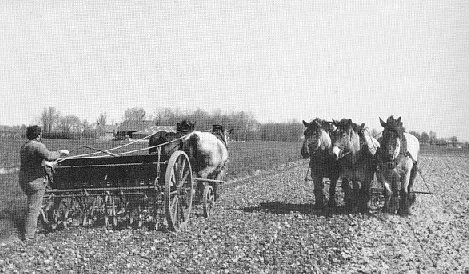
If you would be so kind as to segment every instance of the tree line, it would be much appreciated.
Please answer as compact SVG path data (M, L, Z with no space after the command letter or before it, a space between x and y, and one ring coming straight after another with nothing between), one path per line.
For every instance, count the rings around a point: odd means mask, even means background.
M278 141L295 142L301 139L303 132L303 126L300 122L278 123L259 123L255 118L252 113L243 111L233 112L228 113L221 110L216 110L212 112L208 112L201 109L197 109L193 111L182 111L178 109L165 108L157 109L149 115L143 108L133 107L135 108L129 108L125 111L121 122L132 121L136 123L143 121L151 121L154 126L174 126L183 120L195 122L195 130L208 131L212 130L212 125L217 124L223 125L227 129L233 129L230 138L235 141L252 141L256 140L269 141ZM60 139L99 138L106 134L108 126L118 127L120 123L113 125L109 123L108 115L104 112L99 115L94 122L82 120L76 115L64 115L54 107L48 107L43 110L37 119L38 123L43 129L43 138ZM1 134L19 137L24 137L26 125L19 126L0 126L0 137Z
M135 107L126 109L122 118L122 122L131 121L137 122L144 121L149 121L156 126L174 126L183 120L187 120L191 122L195 122L195 130L210 131L213 124L218 124L222 125L227 129L233 129L231 136L231 140L240 141L272 141L297 142L302 139L304 128L303 124L294 120L289 122L281 123L259 123L255 118L252 113L243 111L233 112L224 112L219 109L212 112L208 112L201 109L197 109L193 111L182 111L178 109L166 108L157 109L152 113L147 113L143 108ZM43 129L43 138L69 139L90 138L100 138L106 134L108 126L119 126L109 124L108 115L104 112L98 115L97 120L92 122L85 120L81 120L77 115L62 115L61 112L54 107L48 107L43 110L37 120ZM438 138L434 131L424 132L420 133L415 131L408 132L417 137L420 143L434 145L458 144L458 138L454 136L448 139ZM19 126L0 126L0 136L8 135L19 137L24 136L26 125ZM373 129L371 134L375 135L379 134L379 130Z
M449 138L437 138L437 134L433 131L429 131L428 133L424 131L421 133L414 131L408 131L410 132L408 133L413 135L418 139L421 144L438 145L446 145L450 144L454 146L456 146L459 144L457 136L453 136Z
M294 142L300 140L303 132L303 125L297 122L281 123L259 123L255 118L252 113L243 111L225 113L218 109L212 112L208 112L201 109L197 109L191 112L168 108L157 109L154 114L147 117L145 111L141 108L131 108L126 110L124 117L124 121L129 120L140 121L138 120L149 119L153 121L156 126L173 126L180 121L185 120L195 123L195 130L208 131L212 130L212 125L217 124L222 125L227 129L233 129L229 139L237 141L253 141L257 140L268 141L279 141Z

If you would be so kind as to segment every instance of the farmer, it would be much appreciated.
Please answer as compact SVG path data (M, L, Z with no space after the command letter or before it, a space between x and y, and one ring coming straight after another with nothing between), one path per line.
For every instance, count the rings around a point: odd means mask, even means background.
M44 166L44 160L53 161L62 156L65 156L69 154L69 150L49 151L41 141L41 128L35 124L34 126L27 127L26 134L28 141L21 147L20 154L20 160L21 164L20 168L19 179L20 186L27 196L27 211L25 219L24 236L24 240L29 240L34 238L37 227L37 222L47 182L46 178L46 174Z

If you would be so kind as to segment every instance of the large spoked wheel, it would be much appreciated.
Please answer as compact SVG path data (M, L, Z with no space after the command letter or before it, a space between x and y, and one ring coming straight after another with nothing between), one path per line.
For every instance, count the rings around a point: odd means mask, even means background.
M177 231L184 228L187 224L189 219L192 205L193 195L193 185L192 172L188 156L182 151L176 151L171 156L168 163L165 174L165 192L164 199L166 219L170 230Z
M207 184L204 186L203 201L203 209L204 217L208 218L211 215L215 200L214 190L212 186Z

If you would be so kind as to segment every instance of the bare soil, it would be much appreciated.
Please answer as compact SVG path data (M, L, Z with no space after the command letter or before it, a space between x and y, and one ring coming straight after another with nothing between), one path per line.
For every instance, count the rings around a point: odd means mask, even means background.
M408 217L378 213L374 214L349 213L340 205L336 209L314 210L313 186L303 181L307 166L304 161L283 166L280 170L263 173L246 179L234 181L226 186L221 200L215 209L214 215L207 219L197 216L201 209L196 209L188 229L177 234L139 229L108 230L103 227L91 228L73 228L44 235L27 244L13 240L2 243L0 251L0 271L35 271L118 272L154 272L275 273L281 272L298 273L306 272L329 273L413 273L469 273L469 193L469 159L462 156L450 156L427 155L420 158L420 174L416 182L416 190L433 192L433 195L419 195L412 209L412 215Z

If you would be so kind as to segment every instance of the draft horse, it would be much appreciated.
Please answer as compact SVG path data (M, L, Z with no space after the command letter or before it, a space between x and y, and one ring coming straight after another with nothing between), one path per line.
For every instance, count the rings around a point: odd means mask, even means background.
M304 159L309 158L310 160L309 164L314 185L315 207L318 208L323 208L325 205L324 178L328 178L330 181L329 194L329 206L333 207L336 205L335 198L336 186L339 175L339 168L338 163L334 158L331 152L332 144L330 134L333 130L332 123L316 118L312 122L308 123L303 120L303 123L306 128L304 132L304 141L301 150L301 154Z
M226 172L226 165L228 161L228 136L233 130L226 131L222 125L213 125L212 132L193 131L183 138L183 145L182 149L188 154L191 164L191 166L197 177L206 179L223 180ZM220 194L218 189L219 185L215 184L213 188L215 200L217 200Z
M416 137L410 134L406 133L400 118L396 119L391 115L385 122L379 117L381 125L384 129L380 141L381 146L378 155L378 180L383 183L385 190L385 210L390 213L395 213L396 209L400 215L407 215L410 213L410 207L415 200L415 195L413 192L413 186L418 170L418 154L420 149L420 145Z
M177 139L193 131L195 127L195 123L192 123L186 120L184 120L179 123L177 123L176 132L166 131L160 131L151 136L149 140L149 146L154 148L149 149L149 153L152 154L157 152L157 148L152 146L157 146ZM173 142L168 144L161 147L161 155L169 157L173 152L182 148L182 141L180 142Z
M339 121L332 120L334 125L338 128L333 136L333 153L335 158L338 162L340 169L340 177L342 181L342 187L344 191L344 201L347 208L353 210L356 206L361 211L366 211L368 208L368 203L370 199L370 189L376 169L376 161L375 156L379 145L378 141L374 139L363 123L359 126L350 119L343 119Z

